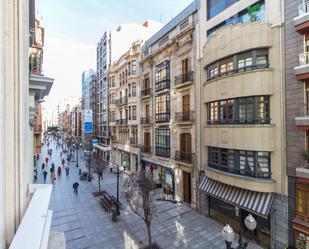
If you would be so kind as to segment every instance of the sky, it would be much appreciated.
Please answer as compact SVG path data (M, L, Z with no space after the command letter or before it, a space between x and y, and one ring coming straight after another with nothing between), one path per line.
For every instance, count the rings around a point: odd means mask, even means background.
M42 23L45 29L44 59L43 64L43 71L44 75L55 79L54 84L48 97L46 97L46 108L50 110L55 109L59 100L67 96L81 96L81 78L82 72L90 68L95 69L96 59L96 45L100 38L106 30L111 30L124 23L138 23L142 24L146 19L151 19L165 24L178 14L182 10L194 0L97 0L37 0L37 5L38 15L42 17Z

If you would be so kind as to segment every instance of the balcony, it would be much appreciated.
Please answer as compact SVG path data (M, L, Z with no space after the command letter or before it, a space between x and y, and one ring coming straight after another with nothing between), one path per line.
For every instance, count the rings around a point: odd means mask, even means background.
M118 140L116 135L112 135L111 138L112 141L114 142L118 141Z
M300 111L297 117L295 117L295 125L299 127L298 128L306 130L309 129L309 103L304 103L306 104L301 105L299 109Z
M138 143L138 138L136 137L130 137L129 141L131 145L132 144L133 145L137 145Z
M307 1L303 1L303 2L299 4L298 11L298 16L293 19L295 28L297 32L303 34L309 30L309 2Z
M147 89L142 89L141 92L141 96L142 98L146 97L150 97L151 93L152 93L152 89L150 88L145 88Z
M170 89L170 80L168 79L164 80L161 81L157 82L156 82L155 86L155 90L156 92L168 89Z
M155 115L156 119L156 123L158 123L169 122L170 120L170 113L168 112L169 113L165 112L167 113L160 113Z
M142 145L141 148L141 153L150 154L151 154L151 147L147 145Z
M299 55L299 66L295 67L294 69L295 75L297 80L301 80L300 81L309 79L309 52L306 52Z
M127 125L128 123L128 119L117 119L116 121L116 125Z
M190 71L186 72L180 75L176 76L175 77L175 84L176 88L184 86L188 84L192 84L194 79L194 71Z
M190 111L188 112L179 112L175 113L175 121L178 122L182 123L183 122L194 122L195 120L195 113L194 111Z
M123 105L128 103L128 97L126 96L121 98L120 98L116 100L115 104L118 106Z
M195 162L195 157L196 159L195 153L190 152L176 151L175 154L175 160L178 161L183 162L189 164L194 164Z
M149 125L153 122L152 121L151 117L142 117L140 121L141 125Z
M299 177L305 178L309 179L309 151L305 151L301 153L300 158L300 166L296 168L296 176Z

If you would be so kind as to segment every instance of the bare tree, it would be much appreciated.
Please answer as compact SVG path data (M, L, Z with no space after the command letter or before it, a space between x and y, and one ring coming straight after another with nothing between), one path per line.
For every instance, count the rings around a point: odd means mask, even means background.
M92 159L90 164L92 172L94 172L98 177L98 182L99 192L101 192L101 186L100 182L102 178L103 180L103 173L107 166L107 163L100 158L99 157L98 155L95 155Z
M129 175L124 182L123 187L123 194L131 210L144 221L147 229L149 246L147 248L152 249L151 223L154 218L156 214L157 210L155 206L155 185L153 180L143 172L138 173L140 174L135 174Z

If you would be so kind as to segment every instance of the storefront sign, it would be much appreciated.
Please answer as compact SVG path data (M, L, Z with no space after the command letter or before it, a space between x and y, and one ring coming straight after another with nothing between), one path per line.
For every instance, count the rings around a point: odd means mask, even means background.
M86 134L93 133L93 129L92 110L85 110L84 113L84 133Z

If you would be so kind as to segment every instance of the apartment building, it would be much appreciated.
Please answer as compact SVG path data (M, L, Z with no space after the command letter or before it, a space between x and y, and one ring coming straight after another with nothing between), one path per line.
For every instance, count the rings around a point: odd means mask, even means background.
M139 65L142 41L138 41L134 42L129 50L115 62L110 66L109 75L109 109L110 113L109 117L109 121L112 143L112 153L111 161L116 164L121 165L125 163L127 171L136 172L138 171L139 154L138 134L139 130L139 116L138 112L139 106Z
M309 248L309 160L309 123L308 119L309 113L309 86L308 82L309 78L309 5L309 1L285 1L285 43L286 75L286 111L287 165L288 180L289 186L288 190L289 200L289 235L290 245L298 249L305 248Z
M109 90L108 73L110 65L121 57L126 52L133 42L139 39L143 41L147 40L152 35L159 30L162 26L161 24L148 19L142 24L129 23L120 25L114 30L110 31L106 31L100 40L97 45L97 84L96 88L97 94L97 114L96 118L97 130L98 145L95 146L99 151L104 160L109 161L111 148L110 133L108 124L109 116Z
M196 206L196 183L197 169L196 165L197 151L196 137L197 135L195 113L196 104L195 77L196 38L195 27L197 23L197 12L199 5L199 1L195 1L185 9L145 43L142 49L141 69L140 116L141 130L140 128L141 160L142 169L152 174L158 188L162 188L167 197Z
M287 180L285 164L285 125L284 107L285 103L284 84L283 31L283 17L281 1L273 0L258 1L254 0L227 0L213 1L201 1L200 25L201 41L198 53L200 84L200 123L201 133L199 141L201 154L199 210L203 214L224 224L230 224L236 232L240 226L245 229L244 220L251 213L257 221L257 227L253 235L255 241L267 248L284 248L288 243L288 217Z

